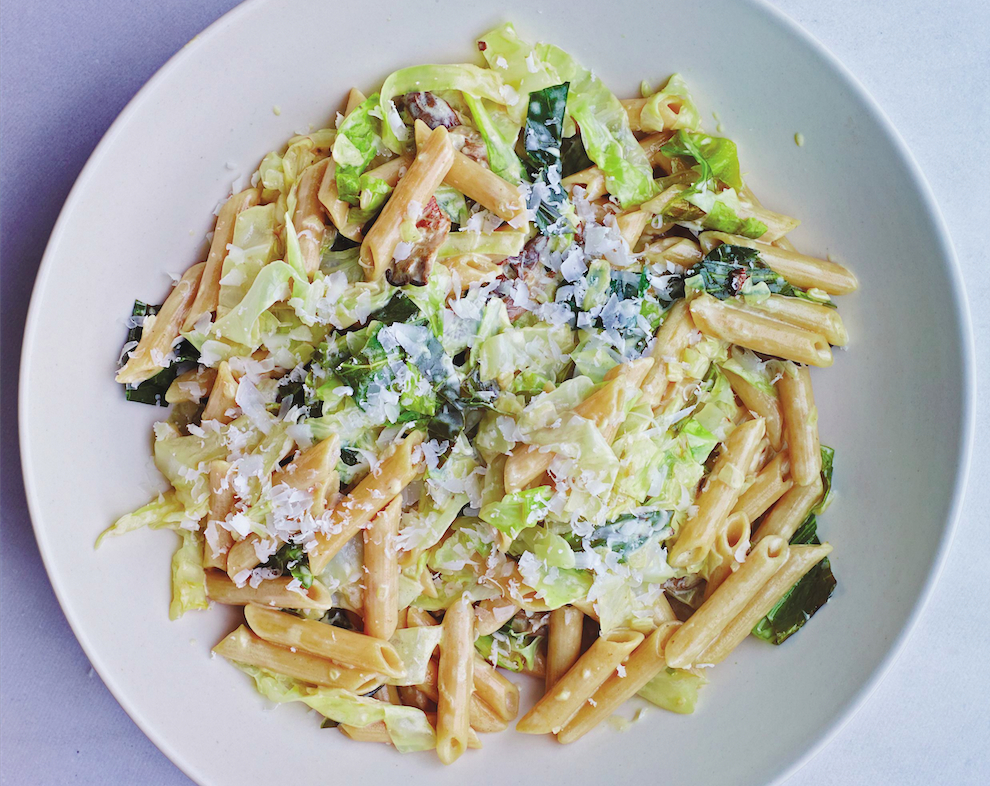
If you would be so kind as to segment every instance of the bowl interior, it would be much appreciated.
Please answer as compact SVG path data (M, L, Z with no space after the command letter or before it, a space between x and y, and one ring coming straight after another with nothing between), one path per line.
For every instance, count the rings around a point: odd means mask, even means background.
M926 189L886 121L830 57L777 13L758 3L728 1L681 5L660 24L646 19L641 3L617 0L602 15L590 3L530 2L398 4L372 0L357 7L306 0L284 3L257 0L237 9L188 45L140 94L113 127L83 173L53 234L36 287L24 352L21 431L28 493L42 553L67 616L98 671L134 719L172 759L200 784L252 783L276 764L302 782L354 776L369 784L386 783L393 771L414 782L484 782L505 761L539 779L594 783L662 772L671 783L709 778L741 784L765 783L785 772L832 729L878 673L913 613L941 553L962 473L967 441L969 384L965 322L950 250ZM624 733L602 728L566 752L549 741L511 733L484 738L485 749L444 770L432 758L351 744L295 705L268 712L243 675L208 654L233 623L222 608L169 623L167 615L172 532L138 533L92 548L95 537L113 518L147 501L160 483L150 459L150 426L164 411L126 403L111 377L133 298L157 302L169 288L168 276L201 258L213 208L235 182L244 182L264 154L296 132L329 124L350 87L371 88L393 69L414 63L474 60L473 38L508 18L527 38L551 41L571 52L623 97L680 70L704 112L717 111L725 133L737 142L748 183L766 204L805 221L792 237L801 250L846 261L861 278L862 292L840 301L853 341L830 370L814 373L823 442L836 448L836 501L821 522L821 535L835 545L836 596L806 629L779 649L751 640L714 672L693 717L651 711ZM702 40L733 42L728 48L700 45Z

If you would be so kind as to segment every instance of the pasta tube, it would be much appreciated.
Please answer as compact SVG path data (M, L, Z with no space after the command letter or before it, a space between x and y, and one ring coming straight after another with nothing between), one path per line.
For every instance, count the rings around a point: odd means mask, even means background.
M765 420L767 437L772 448L776 451L780 451L783 444L783 418L781 414L778 397L772 392L767 392L756 387L740 376L724 368L722 370L734 392L739 398L747 409L756 416L761 417Z
M722 631L719 635L705 650L698 660L711 664L716 664L724 660L749 634L753 628L802 577L832 551L831 544L819 545L794 545L789 547L789 555L783 566L751 597L745 606Z
M807 486L794 485L777 501L764 518L756 533L754 541L758 541L767 536L774 536L789 540L821 498L824 490L821 477L817 476L813 482Z
M805 486L812 484L821 471L822 465L817 423L818 419L809 369L789 363L785 363L776 385L784 420L784 433L789 447L791 474L796 484Z
M718 528L736 505L747 470L752 464L765 432L763 419L755 419L737 426L728 437L711 472L696 501L696 513L685 521L668 556L668 562L673 567L684 568L702 563L711 548Z
M465 595L452 605L444 616L440 652L438 684L437 733L437 755L444 764L450 764L457 760L466 748L471 726L470 701L473 689L474 649L474 616L469 598Z
M339 664L391 677L401 677L403 672L403 664L393 646L386 641L367 635L313 620L304 619L284 612L252 604L245 607L245 616L248 624L255 633L267 641L286 647L294 647L305 652L332 660Z
M396 497L372 522L364 532L365 585L364 600L364 631L367 635L386 640L390 639L397 626L398 618L398 592L399 574L396 539L400 519L402 502L400 497Z
M227 246L232 243L237 215L244 210L258 204L260 200L260 191L256 188L250 188L230 197L219 211L202 277L198 283L193 301L181 324L181 330L185 332L192 331L199 319L216 311L218 305L223 262L227 254Z
M741 513L751 522L756 520L782 497L793 485L793 480L783 478L789 469L788 453L784 452L777 455L762 469L753 482L739 498L732 513Z
M738 570L727 577L718 588L671 637L666 649L667 664L674 668L688 668L701 662L699 657L758 591L788 560L789 548L786 542L779 538L764 538L752 551Z
M517 724L516 730L522 733L536 734L557 733L608 678L644 640L643 634L626 631L617 631L598 638L592 645Z
M546 673L546 691L550 690L564 674L568 672L581 655L584 615L580 610L572 606L564 606L550 612Z
M150 326L145 327L137 347L132 350L126 363L117 373L116 382L127 384L137 384L156 375L165 367L165 359L171 351L172 346L179 337L183 321L190 312L194 297L205 267L205 263L198 263L187 270L170 293Z
M231 660L267 669L305 682L324 687L338 688L361 694L367 693L382 685L382 677L355 669L347 668L323 658L310 654L281 647L266 641L250 631L246 626L241 625L215 646L212 651Z
M336 533L331 535L317 534L316 538L317 544L309 552L311 570L318 575L334 555L381 510L385 507L421 472L422 456L415 454L424 437L423 432L413 432L398 445L393 453L363 479L333 510L329 530Z
M661 625L635 649L623 665L624 674L616 671L593 693L592 701L586 701L557 735L557 740L564 744L574 742L615 712L619 706L634 695L666 666L664 651L667 641L679 626L679 622L669 622Z
M690 308L692 318L702 333L761 353L815 366L827 367L833 364L832 352L826 339L821 335L772 318L732 302L720 301L708 294L702 294L691 301Z
M239 587L225 574L216 570L206 570L205 584L209 599L222 604L233 605L259 604L272 607L282 608L327 610L333 607L332 595L323 584L315 580L308 590L299 591L288 589L288 585L294 579L284 576L279 578L264 580L256 588L249 585Z
M381 278L392 261L399 236L400 227L413 203L425 205L448 173L454 161L454 152L445 127L439 126L431 132L425 144L419 148L415 159L404 176L400 181L361 246L360 259L368 280L374 281ZM418 126L423 121L416 121Z

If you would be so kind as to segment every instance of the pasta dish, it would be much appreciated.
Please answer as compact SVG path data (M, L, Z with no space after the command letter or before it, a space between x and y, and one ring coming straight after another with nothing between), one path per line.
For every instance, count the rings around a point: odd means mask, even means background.
M575 742L635 696L674 713L692 713L709 671L750 636L779 646L825 604L836 586L817 524L831 497L833 451L820 443L810 367L828 367L848 336L832 298L856 290L857 278L839 263L799 253L787 238L799 221L763 206L745 184L735 143L702 130L701 114L680 75L621 101L593 73L553 44L527 44L508 23L478 39L479 63L403 67L367 96L354 88L328 127L295 136L218 205L206 259L186 269L159 307L135 301L116 378L130 401L172 407L154 427L154 460L169 489L115 523L97 540L145 527L175 531L170 618L217 603L243 607L243 622L214 647L272 702L302 702L352 740L386 742L402 752L432 750L447 765L520 716L519 686L507 674L542 681L545 695L519 718L515 730Z

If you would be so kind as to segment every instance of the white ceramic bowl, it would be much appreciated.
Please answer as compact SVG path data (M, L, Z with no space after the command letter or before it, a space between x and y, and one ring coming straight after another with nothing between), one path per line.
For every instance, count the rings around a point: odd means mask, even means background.
M644 5L633 0L482 3L470 0L405 3L256 0L239 7L192 41L150 81L115 122L78 180L50 240L34 294L23 352L21 430L28 497L42 554L67 617L95 667L129 714L164 752L201 785L245 784L283 775L298 783L346 782L487 783L509 778L576 784L641 781L759 784L784 776L827 739L870 690L889 663L935 577L961 495L969 443L973 382L968 320L950 245L928 189L892 127L850 75L815 42L767 5L733 1ZM473 37L510 18L524 36L552 41L573 53L621 95L634 95L640 82L683 72L706 114L717 109L727 134L737 141L750 186L766 203L805 220L793 237L800 249L845 260L860 275L862 293L841 300L853 343L829 371L815 373L822 439L836 448L838 496L820 527L835 548L833 564L840 585L833 599L800 634L778 649L752 640L715 670L693 717L653 712L623 734L604 728L570 748L512 733L485 738L485 749L444 770L431 755L402 757L390 749L350 743L295 705L268 712L243 675L208 653L232 624L222 608L168 622L169 564L175 536L168 532L132 534L93 552L93 539L112 519L144 502L156 480L150 459L150 427L163 411L125 402L112 377L132 299L159 300L168 288L165 271L180 271L200 256L214 206L234 181L297 130L328 123L350 86L368 87L401 65L473 58Z

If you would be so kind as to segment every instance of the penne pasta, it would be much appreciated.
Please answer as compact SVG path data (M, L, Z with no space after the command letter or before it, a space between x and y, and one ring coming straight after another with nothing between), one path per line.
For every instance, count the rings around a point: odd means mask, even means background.
M797 485L804 486L812 484L821 471L822 464L817 422L818 418L809 370L790 363L784 363L776 385L784 421L784 434L788 444L792 477Z
M525 216L525 203L517 187L511 184L484 166L458 151L454 151L451 166L442 180L505 221L512 221ZM417 122L415 130L417 147L425 146L431 132L425 124Z
M643 210L633 210L618 214L615 220L623 239L625 240L631 250L635 249L644 231L652 218L652 215Z
M423 432L413 432L404 439L388 457L337 504L333 511L328 530L336 533L328 536L320 532L316 537L316 544L309 552L310 566L315 575L321 573L330 559L380 511L385 507L421 472L422 456L414 454L423 440Z
M691 301L690 310L692 318L702 333L766 355L771 355L796 362L827 368L833 363L832 353L827 340L819 334L782 322L741 305L726 301L720 301L709 295L703 294Z
M250 631L246 626L241 625L213 648L214 652L231 660L262 668L322 687L337 688L364 695L382 685L381 676L358 670L344 667L329 660L310 654L281 647L266 641Z
M766 433L772 449L779 452L783 446L783 422L778 397L772 387L769 392L758 388L740 376L724 368L722 372L726 377L735 394L739 397L743 404L754 416L763 418L766 424Z
M586 701L557 735L557 740L564 744L574 742L615 712L621 704L632 697L666 666L665 653L666 643L679 626L679 622L669 622L661 625L634 650L623 665L623 674L616 670L594 693L590 701Z
M751 466L766 431L762 418L743 423L736 427L725 442L705 485L701 489L696 502L697 509L694 515L686 520L677 535L677 541L668 553L668 563L673 567L684 568L700 564L710 551L717 531L738 501L747 469Z
M607 194L604 174L598 166L593 166L575 173L563 179L562 184L565 189L572 192L575 186L581 186L584 190L583 198L591 203Z
M256 188L250 188L230 197L219 211L202 277L198 283L193 300L181 323L181 332L192 331L201 318L215 313L218 305L223 262L227 254L227 247L232 243L237 215L246 209L260 203L260 191Z
M629 656L645 640L641 633L626 631L617 631L598 638L594 643L517 724L516 730L523 733L534 734L558 733L604 682Z
M416 204L423 206L428 202L437 188L447 175L453 163L454 152L445 127L439 126L430 133L424 145L419 148L415 159L404 176L400 181L361 246L360 259L368 280L373 281L381 278L392 261L399 238L400 227L411 207Z
M339 488L339 475L336 468L340 457L340 439L335 434L297 453L287 465L274 473L271 486L276 487L282 484L312 496L310 511L315 517L321 515L327 508L327 502L335 499Z
M305 169L299 177L296 194L297 201L292 220L297 236L304 267L310 279L319 268L321 259L321 247L326 231L326 227L322 215L324 209L319 198L319 191L331 158L325 158Z
M473 691L474 649L474 616L468 596L463 596L447 610L442 624L443 630L441 641L438 680L437 737L437 754L443 764L450 764L457 760L466 748L471 726L470 702Z
M117 373L115 378L118 383L135 385L157 374L165 367L166 359L180 334L181 327L191 308L196 291L204 271L205 263L198 263L187 270L169 294L150 326L146 323L137 347L130 351L127 362Z
M459 282L459 291L462 293L468 290L472 284L486 284L497 280L502 274L502 266L482 254L468 253L443 259L442 263Z
M350 205L339 197L336 179L336 163L331 159L325 169L318 193L318 198L332 222L341 235L355 242L360 242L363 238L363 230L361 224L350 222Z
M404 666L393 646L386 641L367 635L313 620L305 619L280 611L250 603L245 609L245 617L253 632L265 640L286 647L294 647L305 652L332 660L341 665L362 669L389 677L402 677Z
M754 537L754 543L767 536L776 536L789 541L814 507L820 501L824 489L820 476L807 486L793 485L773 506L764 518Z
M232 579L245 571L249 571L258 566L263 561L258 552L258 548L262 546L262 539L257 534L252 532L242 539L232 544L228 552L225 570Z
M309 589L296 591L287 587L294 579L286 577L264 580L256 588L247 584L239 588L230 577L217 570L207 570L205 580L207 595L210 600L227 605L240 605L257 604L265 606L281 608L327 610L333 607L331 594L323 584L315 580Z
M669 157L662 152L661 148L669 142L674 132L662 131L650 135L640 140L639 144L643 150L652 166L661 170L665 174L669 175L672 171L672 163Z
M848 334L837 309L799 298L771 294L767 299L755 305L754 308L774 318L787 323L823 335L832 346L845 346L848 342Z
M201 422L216 421L221 424L227 424L233 421L237 410L236 398L237 382L234 378L227 361L221 361L218 367L215 380L201 418Z
M505 677L487 661L476 654L473 670L473 683L475 695L497 715L506 722L516 719L519 709L519 690L517 686Z
M751 597L746 605L722 631L719 635L705 650L699 660L709 664L721 663L749 634L753 628L801 578L832 551L831 544L820 545L794 545L789 547L788 557L783 566Z
M783 478L788 472L790 467L787 452L777 455L761 470L752 483L740 496L732 512L742 514L751 522L755 521L781 498L793 485L793 480Z
M688 668L704 663L699 657L772 576L786 563L789 555L789 545L780 538L771 537L764 539L757 544L736 572L730 574L714 592L672 636L667 644L666 653L667 664L674 668Z
M654 364L647 374L642 385L643 401L649 402L655 410L659 407L669 384L668 370L671 363L677 363L696 331L686 301L680 300L673 305L666 315L657 332L655 342L651 354Z
M514 600L504 597L481 601L475 606L476 624L476 635L481 636L488 635L498 630L519 611L519 606Z
M391 744L391 739L384 721L378 721L367 726L361 727L341 723L337 727L340 732L350 739L357 741ZM475 730L470 728L467 743L467 749L482 749L482 744ZM426 712L427 720L436 729L437 712Z
M572 606L563 606L550 613L546 668L546 692L550 690L564 674L569 671L581 655L584 621L584 614L578 609Z
M372 522L364 532L365 585L364 600L364 631L367 635L386 640L390 639L396 629L398 621L398 594L399 572L396 541L401 513L401 497L396 497Z
M750 547L750 520L745 513L732 512L716 535L712 552L720 563L709 572L705 589L704 600L708 599L727 578L740 567Z
M222 460L215 460L210 463L209 474L209 499L208 526L210 522L225 522L232 509L234 501L233 487L228 478L230 464ZM204 552L203 567L226 570L227 556L233 542L230 532L221 526L215 525L212 530L216 533L214 543L208 535L204 540Z
M712 231L702 233L699 237L702 247L706 252L723 243L748 247L759 251L763 262L786 279L792 285L807 289L814 288L820 289L831 295L839 295L848 294L857 290L859 285L857 278L851 271L837 263L808 256L763 242L725 233Z

